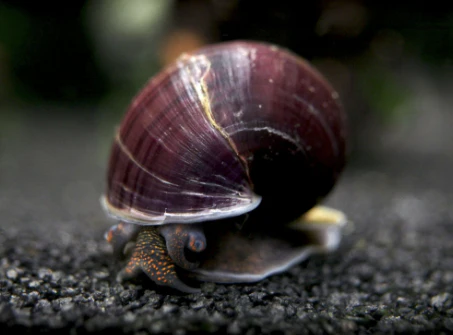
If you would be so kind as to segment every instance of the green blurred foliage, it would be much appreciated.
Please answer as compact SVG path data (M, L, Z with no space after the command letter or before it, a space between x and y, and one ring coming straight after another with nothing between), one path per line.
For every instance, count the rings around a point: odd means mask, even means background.
M0 47L3 53L7 76L10 81L9 85L9 98L34 103L44 103L49 101L66 103L93 102L107 91L105 77L94 61L86 33L83 29L80 17L80 9L73 12L69 9L56 12L42 10L38 12L27 10L22 7L2 4L0 8Z
M397 122L406 116L404 112L405 110L399 107L404 105L412 96L410 91L404 86L400 84L394 73L367 61L366 65L362 65L358 71L359 77L359 84L360 90L375 112L378 113L379 120L384 123L390 123Z

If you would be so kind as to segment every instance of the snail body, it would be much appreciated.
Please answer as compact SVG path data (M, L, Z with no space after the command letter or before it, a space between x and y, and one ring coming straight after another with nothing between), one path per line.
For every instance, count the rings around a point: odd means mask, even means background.
M243 282L259 280L273 273L282 271L314 251L323 251L335 248L339 239L339 228L346 219L341 212L316 205L330 192L344 168L346 144L345 119L338 95L321 75L305 61L288 51L266 43L238 41L211 45L189 54L184 54L173 64L152 78L132 102L116 134L109 162L106 193L101 200L107 214L121 222L106 234L116 253L123 255L126 243L135 239L136 244L120 277L127 278L143 271L157 283L191 293L194 289L183 282L176 271L200 280L223 282Z

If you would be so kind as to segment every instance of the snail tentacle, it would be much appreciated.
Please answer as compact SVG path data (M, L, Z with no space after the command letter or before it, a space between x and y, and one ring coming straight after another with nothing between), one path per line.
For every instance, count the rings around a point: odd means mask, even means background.
M172 260L179 266L187 270L191 270L199 266L199 262L190 261L186 256L186 249L194 253L199 253L205 250L206 246L206 239L201 225L191 224L172 224L159 227L159 231L164 238L165 238L167 251Z
M140 226L133 224L122 222L118 224L113 226L108 230L104 236L107 242L111 244L113 249L113 253L116 257L120 258L124 257L124 250L127 243L131 241L136 239L140 229Z

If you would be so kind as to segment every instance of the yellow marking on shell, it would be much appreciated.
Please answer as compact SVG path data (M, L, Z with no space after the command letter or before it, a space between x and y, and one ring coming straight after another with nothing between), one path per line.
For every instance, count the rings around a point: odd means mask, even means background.
M211 69L211 63L205 55L191 56L183 55L180 60L187 60L195 64L199 62L206 66L206 69L198 80L197 75L190 72L190 69L186 70L189 72L189 77L193 87L194 88L201 103L204 112L209 122L225 139L238 157L242 161L243 165L246 170L248 177L249 175L248 165L246 163L245 158L241 157L237 148L235 144L231 138L220 125L216 121L212 112L210 99L208 89L206 82L206 77L209 73Z

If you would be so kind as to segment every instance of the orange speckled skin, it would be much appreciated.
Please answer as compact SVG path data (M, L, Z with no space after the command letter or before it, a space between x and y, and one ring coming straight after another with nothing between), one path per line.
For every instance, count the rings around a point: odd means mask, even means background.
M149 226L145 226L140 229L134 249L130 258L126 266L120 275L123 278L132 278L142 271L152 279L156 284L164 286L169 286L183 292L197 292L198 290L183 283L178 277L176 273L174 261L170 257L165 244L165 240L159 233L158 228Z

